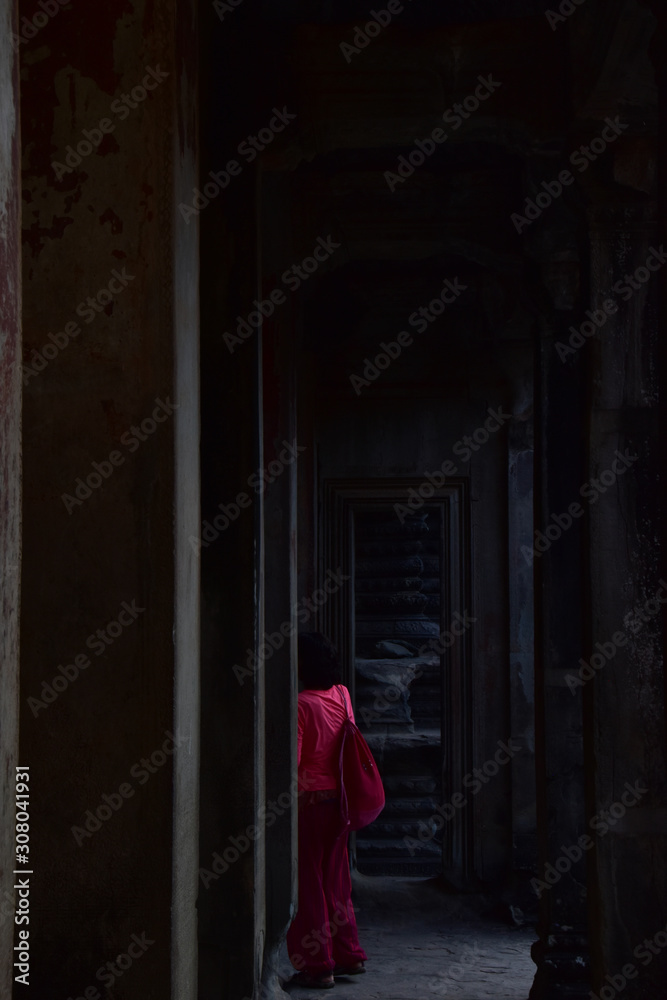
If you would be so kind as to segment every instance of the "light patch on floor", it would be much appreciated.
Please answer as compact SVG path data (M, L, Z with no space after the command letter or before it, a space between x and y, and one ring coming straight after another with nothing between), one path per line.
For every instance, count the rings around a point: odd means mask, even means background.
M534 928L512 926L508 911L507 923L491 917L492 901L477 895L443 893L429 880L354 876L354 895L360 941L369 956L366 975L337 979L333 990L315 990L285 985L294 1000L328 996L335 1000L425 1000L454 997L458 1000L527 1000L536 969L530 957L530 947L537 937ZM281 970L286 980L293 972L285 950Z

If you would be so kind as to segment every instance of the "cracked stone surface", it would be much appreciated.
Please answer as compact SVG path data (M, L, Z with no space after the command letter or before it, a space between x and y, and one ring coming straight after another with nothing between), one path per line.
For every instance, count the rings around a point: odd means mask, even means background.
M484 1000L490 996L500 1000L527 1000L535 972L535 966L530 957L530 948L537 935L531 925L518 926L512 921L509 908L499 908L489 897L442 892L433 880L362 876L354 874L354 900L361 944L368 954L367 971L364 975L337 979L334 990L307 989L284 983L284 989L296 1000L327 996L340 1000L424 1000L428 998L455 998L459 1000ZM284 950L280 971L285 980L294 972Z

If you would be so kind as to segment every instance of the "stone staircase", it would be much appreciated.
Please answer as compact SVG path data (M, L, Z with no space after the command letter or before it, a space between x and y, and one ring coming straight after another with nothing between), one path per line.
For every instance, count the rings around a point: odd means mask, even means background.
M424 842L418 840L419 829L434 827L431 818L441 799L441 658L423 648L439 633L441 576L440 559L440 526L437 511L424 512L401 523L393 512L377 511L358 514L355 524L356 555L355 574L356 647L355 670L355 717L371 748L383 778L387 804L377 821L356 835L356 862L359 872L366 874L433 876L441 870L441 837L437 834Z

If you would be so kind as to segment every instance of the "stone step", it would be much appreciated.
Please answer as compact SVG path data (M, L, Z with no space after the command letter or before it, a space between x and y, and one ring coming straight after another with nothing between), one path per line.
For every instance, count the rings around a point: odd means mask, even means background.
M413 735L425 728L436 730L440 728L441 718L437 702L430 705L419 705L411 707L409 717L394 706L377 709L375 700L358 705L355 714L356 722L365 738L376 736L388 737L389 733L385 731L385 727L390 727L392 736Z
M434 678L432 673L430 677L422 676L418 677L411 683L409 703L431 699L439 699L441 687L439 680L438 672Z
M440 579L440 560L438 555L425 552L417 554L380 555L371 557L358 557L355 564L355 580L363 578L376 578L384 576L399 577L404 575L411 576L421 576Z
M367 517L356 517L355 532L356 537L364 540L385 537L412 538L433 535L424 517L406 518L402 524L395 514L388 514L378 511Z
M441 752L441 742L439 728L417 729L414 733L397 734L387 738L381 734L371 736L368 743L376 759L385 761L391 766L398 764L397 774L422 774L431 772L433 763L440 760ZM429 767L422 766L421 761L429 761ZM410 767L411 764L417 764L417 767Z
M420 796L413 797L394 797L388 798L385 807L378 820L383 819L389 820L407 818L421 818L433 815L437 806L437 800L435 796Z
M421 816L403 820L382 820L384 813L364 831L364 837L376 840L399 840L406 836L415 839L419 838L420 831L427 829L437 838L437 830L433 829L432 811Z
M394 615L398 617L405 613L424 613L431 600L428 595L415 591L407 592L380 594L355 594L355 608L358 612L368 614L376 613L380 615Z
M396 556L410 556L425 553L439 557L440 547L439 540L424 536L412 539L399 539L393 536L388 535L380 540L376 539L371 540L357 538L355 549L357 558L366 558Z
M430 860L410 857L402 859L387 860L368 858L358 859L357 868L360 874L370 876L384 876L418 878L434 878L442 872L442 860Z
M403 576L397 577L359 577L355 583L355 591L356 595L392 592L420 592L423 588L423 582L420 576Z
M357 855L359 859L372 857L380 860L398 859L402 860L414 857L424 859L428 858L433 859L440 858L442 849L440 845L433 840L407 845L402 839L386 840L377 838L367 839L363 838L360 831L357 835Z
M355 571L355 580L363 577L376 578L380 576L385 576L421 575L424 570L424 559L429 558L425 555L414 555L410 556L384 556L367 559L361 558L356 560Z
M435 728L440 725L440 716L433 714L431 709L429 712L417 712L412 715L412 728L408 727L408 731L417 731L418 728L425 726ZM397 722L392 725L392 729L399 727ZM373 724L371 721L371 728ZM366 717L370 719L371 717Z
M412 655L397 657L390 656L373 658L357 656L355 660L355 669L362 678L381 680L385 673L394 673L398 671L406 673L410 667L420 668L425 677L439 671L439 661L435 653L430 653L424 656Z
M382 778L386 796L388 801L413 797L423 799L438 795L440 782L432 775L418 775L410 774L400 775L392 774L386 775L382 774Z
M399 619L392 617L383 617L358 615L355 625L356 636L366 641L372 638L376 641L383 640L397 641L406 640L418 648L432 637L438 637L440 633L439 619L420 614L410 615L405 614Z

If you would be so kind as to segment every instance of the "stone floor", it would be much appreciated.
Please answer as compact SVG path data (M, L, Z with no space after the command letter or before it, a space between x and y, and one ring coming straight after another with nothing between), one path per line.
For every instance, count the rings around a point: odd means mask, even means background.
M533 926L514 924L508 907L506 920L485 897L441 892L432 880L373 878L356 875L354 897L361 943L369 955L366 975L337 979L334 990L310 990L285 983L284 988L296 1000L329 996L334 1000L427 1000L431 998L455 998L459 1000L485 1000L491 996L500 1000L527 1000L535 971L529 949L536 936ZM293 972L285 953L280 972L287 979Z

